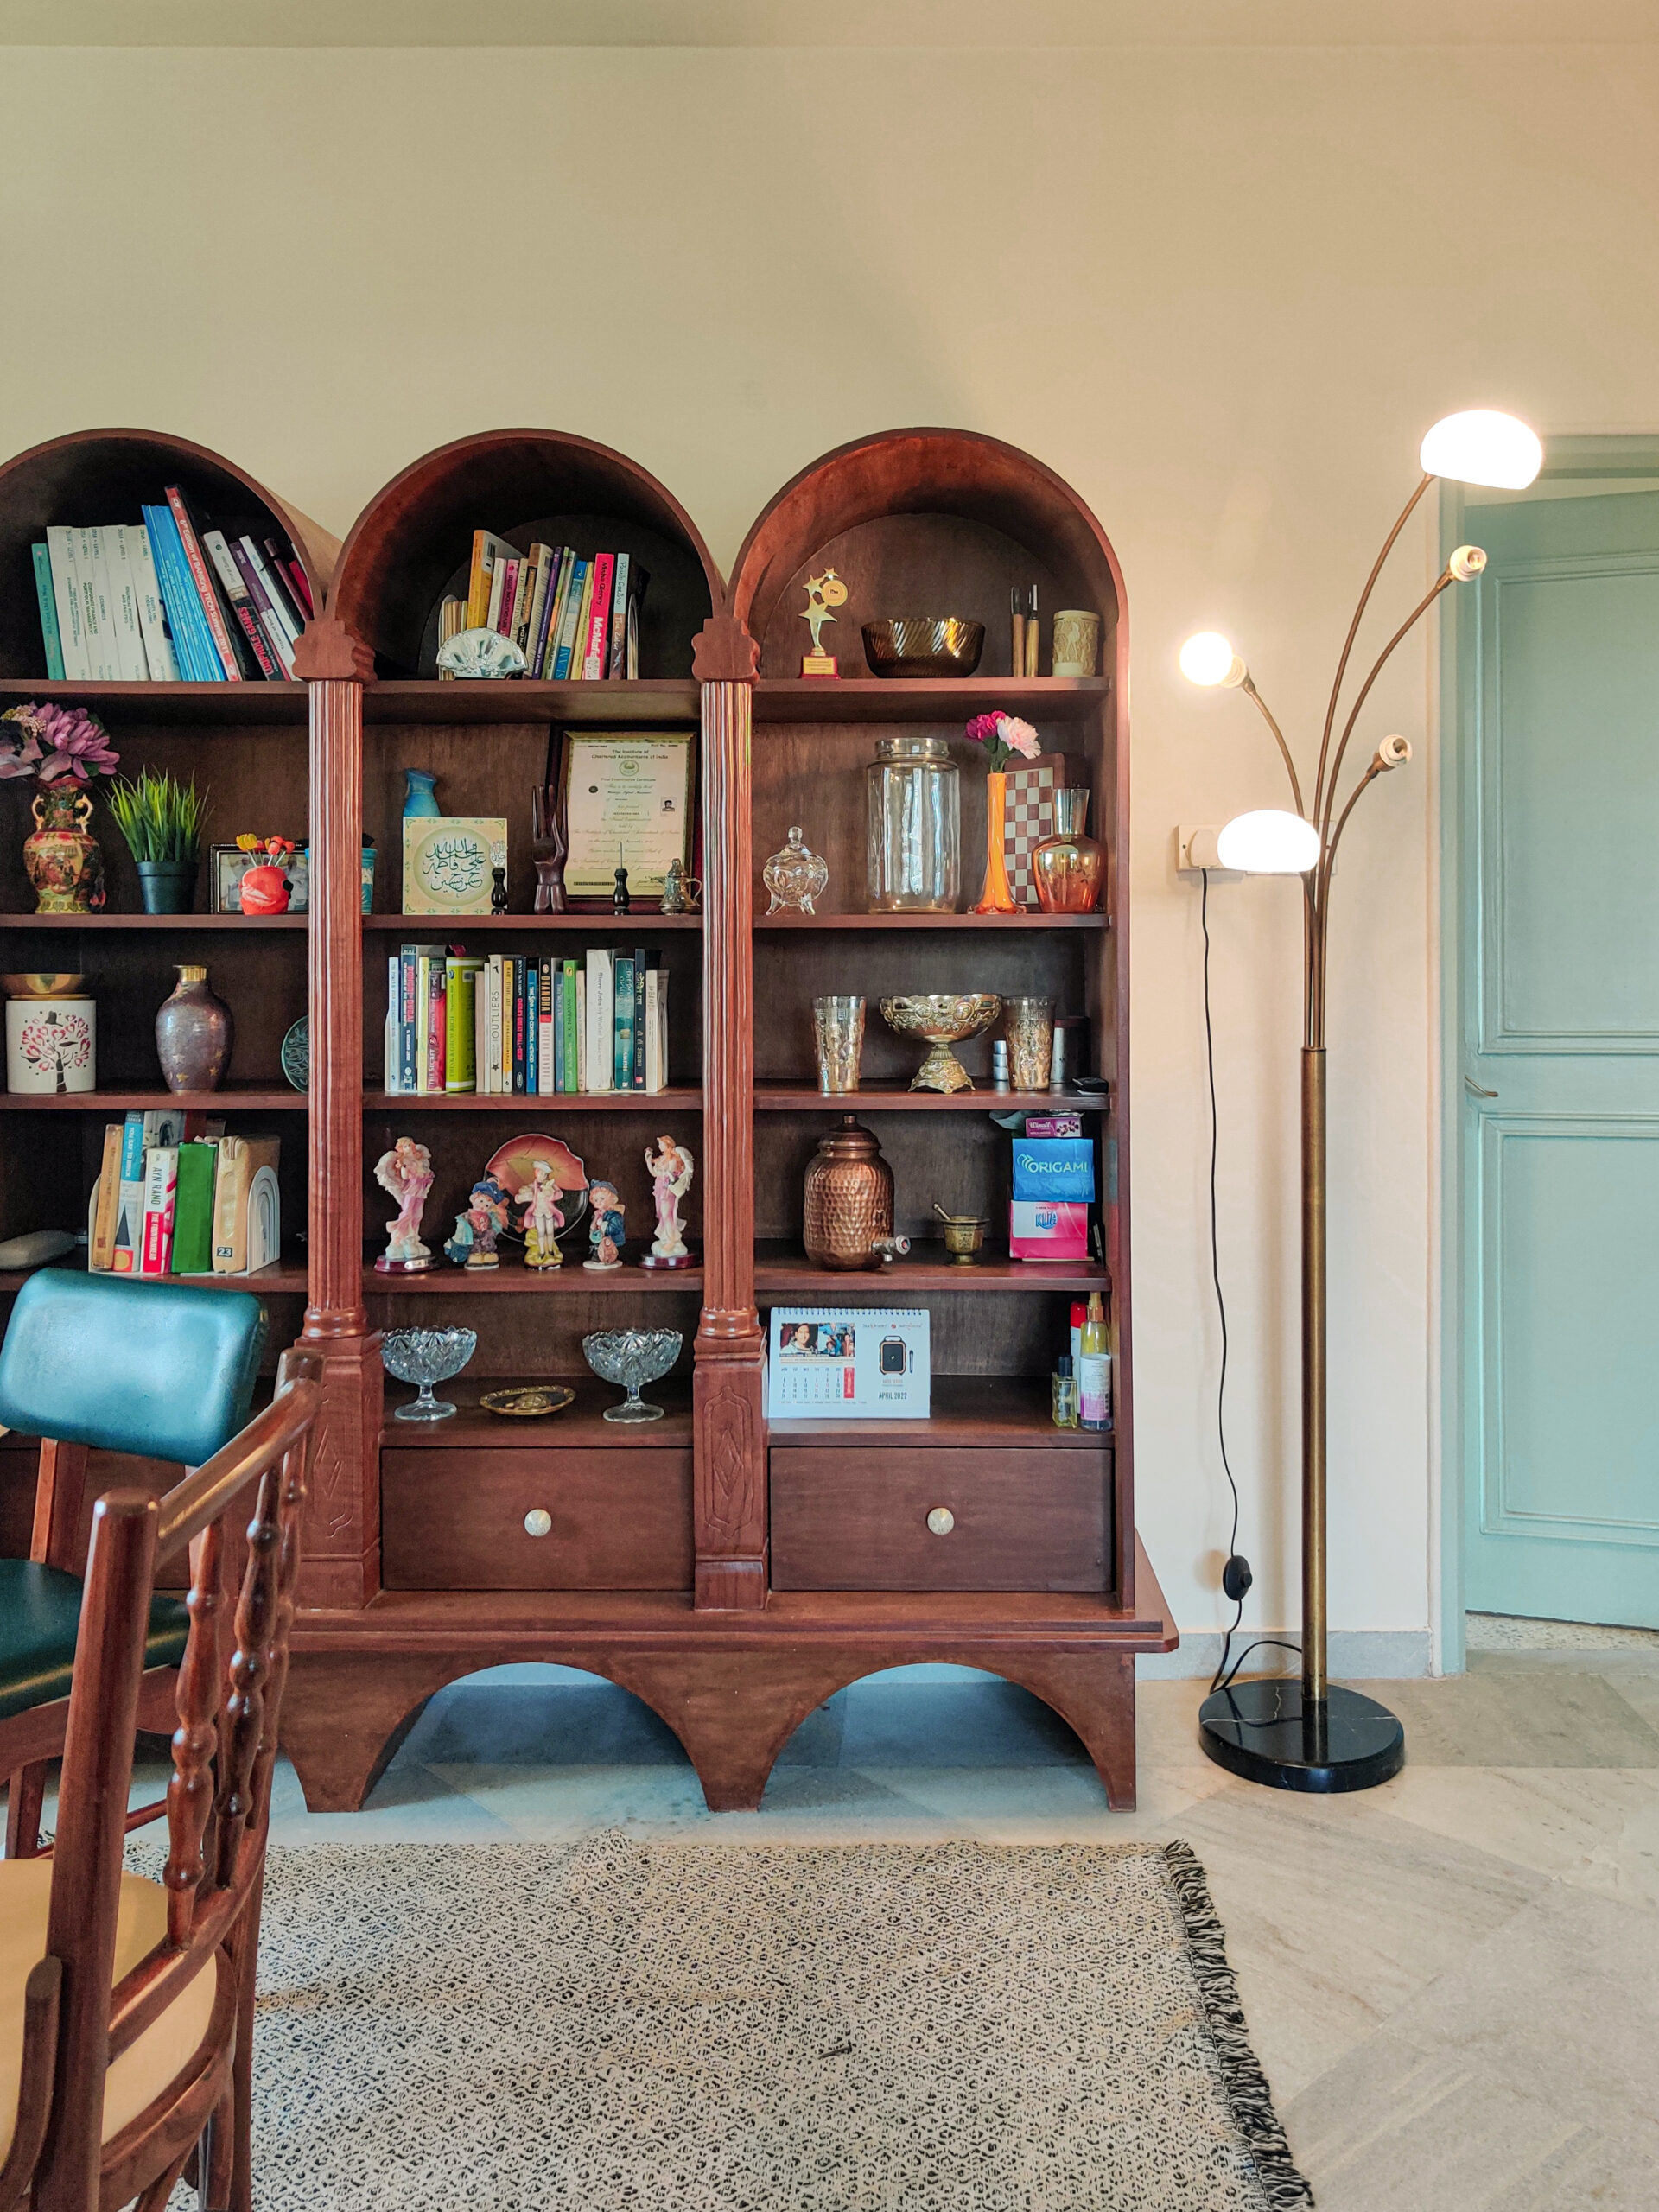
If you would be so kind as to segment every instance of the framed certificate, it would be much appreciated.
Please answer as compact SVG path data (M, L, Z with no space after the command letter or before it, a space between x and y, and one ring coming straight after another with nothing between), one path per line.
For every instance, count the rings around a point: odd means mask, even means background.
M568 846L563 877L568 898L611 905L619 866L628 870L628 890L632 898L660 899L669 863L677 859L684 870L691 868L695 744L690 732L568 730L564 739L561 797Z

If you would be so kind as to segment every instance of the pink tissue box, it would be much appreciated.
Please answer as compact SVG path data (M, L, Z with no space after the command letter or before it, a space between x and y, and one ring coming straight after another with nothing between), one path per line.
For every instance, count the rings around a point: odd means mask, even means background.
M1085 1261L1088 1257L1088 1205L1084 1201L1011 1200L1010 1205L1010 1252L1012 1258L1057 1262Z
M1081 1136L1082 1122L1080 1114L1069 1112L1041 1116L1027 1115L1023 1134L1030 1139L1053 1139Z

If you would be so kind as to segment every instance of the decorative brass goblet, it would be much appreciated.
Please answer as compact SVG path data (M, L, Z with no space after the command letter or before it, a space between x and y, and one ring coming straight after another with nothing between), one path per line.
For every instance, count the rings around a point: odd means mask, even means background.
M882 1015L897 1033L925 1039L932 1047L909 1087L950 1094L975 1087L973 1080L948 1047L977 1034L996 1020L1002 1008L999 995L984 992L957 995L940 994L887 997L880 1001Z

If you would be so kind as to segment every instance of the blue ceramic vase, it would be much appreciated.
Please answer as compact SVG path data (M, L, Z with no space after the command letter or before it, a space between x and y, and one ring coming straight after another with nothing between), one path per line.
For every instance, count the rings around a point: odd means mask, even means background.
M406 796L403 813L405 819L412 817L439 817L442 811L435 797L435 774L413 768L405 768L404 772L406 785Z

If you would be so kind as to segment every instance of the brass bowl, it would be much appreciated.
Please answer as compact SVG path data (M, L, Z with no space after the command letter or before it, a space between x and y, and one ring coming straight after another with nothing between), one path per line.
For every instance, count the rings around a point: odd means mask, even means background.
M84 974L36 972L5 974L0 978L8 996L22 998L57 998L81 995L86 979Z
M982 1246L988 1223L987 1217L941 1216L944 1222L943 1242L955 1265L973 1265Z
M909 1086L912 1090L931 1090L950 1094L975 1087L972 1079L948 1047L976 1035L995 1022L1002 1010L999 995L984 992L957 995L940 994L887 997L880 1001L883 1017L899 1034L925 1039L933 1047Z
M983 648L985 625L957 618L895 618L864 624L862 636L867 661L874 674L882 678L968 677L976 671Z
M508 1418L535 1419L557 1413L574 1402L575 1392L567 1385L524 1387L482 1393L478 1403L490 1414Z

